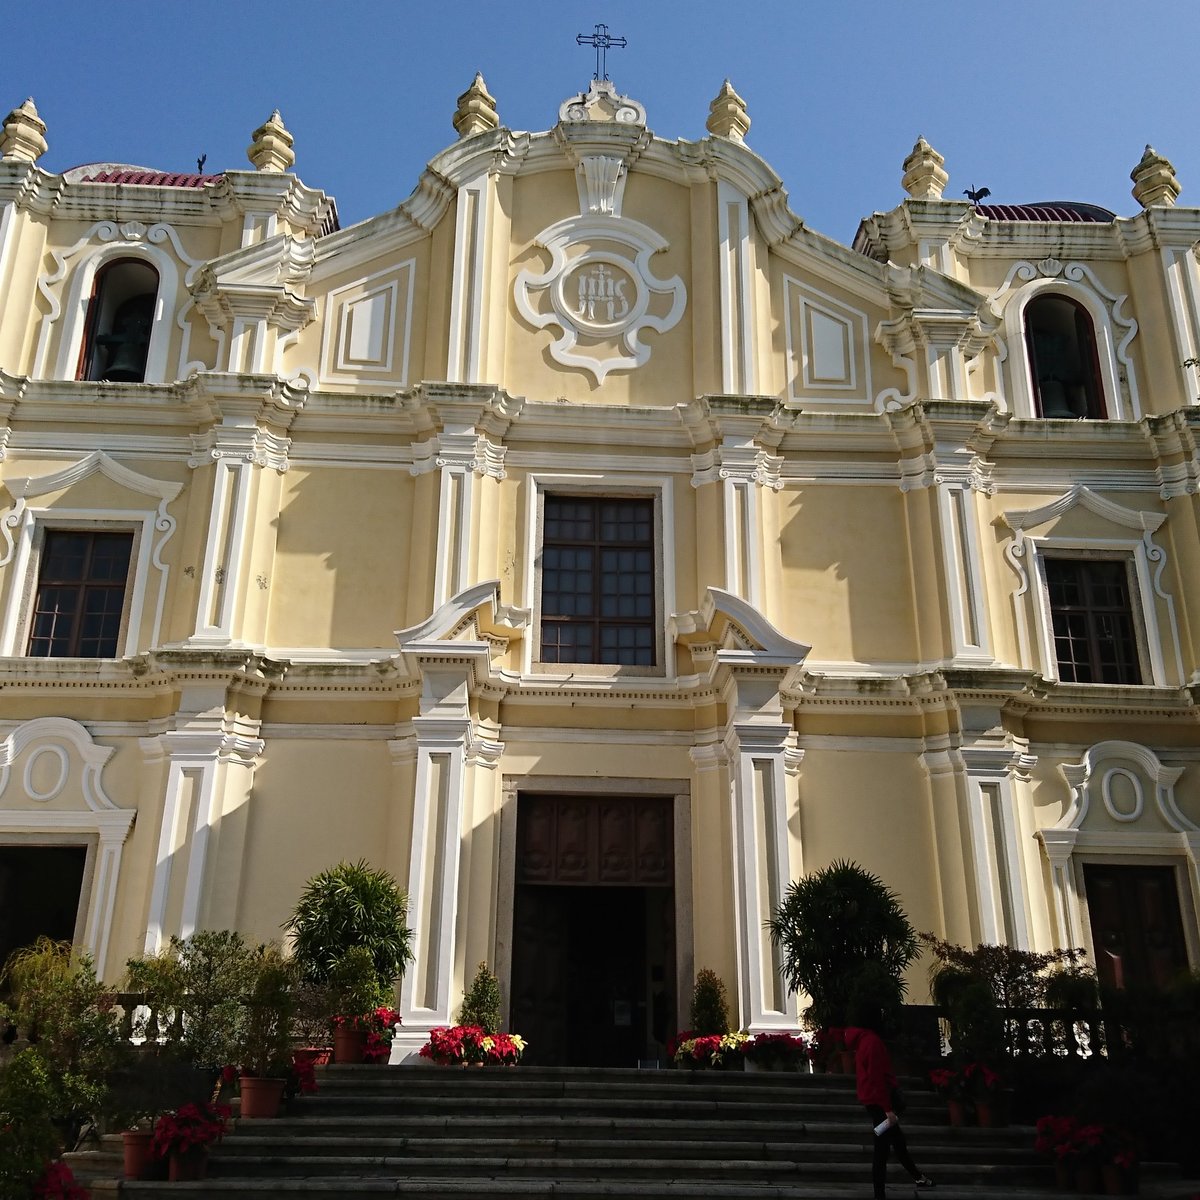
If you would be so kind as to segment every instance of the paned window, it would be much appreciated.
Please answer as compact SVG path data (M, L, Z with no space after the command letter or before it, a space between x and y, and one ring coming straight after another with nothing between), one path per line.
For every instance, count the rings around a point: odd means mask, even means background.
M42 657L116 658L133 542L132 533L79 530L49 530L46 534L30 625L29 656Z
M1059 678L1066 682L1122 684L1140 684L1142 677L1135 620L1131 602L1128 561L1121 559L1092 559L1046 557L1045 566Z
M648 498L596 498L546 495L544 503L541 590L540 660L545 663L577 663L654 666L656 653L654 501Z

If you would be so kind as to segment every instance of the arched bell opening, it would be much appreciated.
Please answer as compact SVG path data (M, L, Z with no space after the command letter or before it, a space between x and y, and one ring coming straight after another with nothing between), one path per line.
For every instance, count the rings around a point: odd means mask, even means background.
M77 378L93 381L141 382L145 379L159 286L159 275L153 266L140 259L125 258L109 262L96 273L92 296L89 302L86 330Z
M1053 294L1034 298L1025 309L1025 335L1036 410L1040 417L1064 419L1105 419L1106 413L1092 318L1083 305L1065 296Z

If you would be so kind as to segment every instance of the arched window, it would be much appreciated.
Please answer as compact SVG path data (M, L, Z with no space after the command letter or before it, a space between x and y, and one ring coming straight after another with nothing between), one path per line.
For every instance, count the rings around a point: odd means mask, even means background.
M1080 303L1062 295L1052 294L1035 297L1025 308L1025 335L1035 401L1038 415L1049 418L1073 418L1104 419L1106 415L1093 323L1090 315Z
M88 307L86 326L77 378L118 382L144 382L159 285L159 275L153 266L140 259L124 258L109 262L96 273L92 295Z

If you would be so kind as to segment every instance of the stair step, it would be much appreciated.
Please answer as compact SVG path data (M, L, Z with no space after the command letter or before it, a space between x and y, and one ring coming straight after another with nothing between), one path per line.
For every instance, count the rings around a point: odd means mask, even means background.
M871 1133L849 1077L790 1074L535 1068L470 1070L333 1066L318 1070L319 1093L294 1100L287 1114L273 1121L241 1119L210 1157L210 1180L185 1184L134 1182L93 1189L126 1200L225 1200L270 1192L273 1200L343 1200L381 1194L428 1200L844 1200L869 1193ZM950 1129L942 1103L917 1081L909 1081L905 1124L914 1156L956 1200L1050 1200L1050 1167L1032 1153L1033 1129ZM907 1199L907 1177L893 1164L889 1194ZM1143 1195L1152 1194L1156 1175L1145 1169Z

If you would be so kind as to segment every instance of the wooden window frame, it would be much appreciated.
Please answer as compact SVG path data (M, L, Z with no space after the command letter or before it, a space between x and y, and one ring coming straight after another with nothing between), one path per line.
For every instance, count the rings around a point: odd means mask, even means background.
M1150 681L1151 672L1147 670L1146 653L1146 635L1139 603L1135 563L1128 555L1117 553L1103 554L1052 550L1042 554L1042 575L1049 626L1048 634L1057 677L1062 683L1099 684L1118 686L1140 686ZM1079 564L1079 570L1086 571L1088 564L1122 564L1126 603L1121 609L1096 606L1088 604L1064 607L1054 603L1050 575L1052 564ZM1128 621L1128 637L1133 646L1134 657L1117 664L1123 669L1131 668L1137 679L1118 679L1104 678L1104 662L1099 652L1102 635L1099 625L1105 614L1123 615ZM1066 678L1063 670L1077 664L1074 659L1065 661L1059 654L1059 616L1082 614L1086 623L1087 666L1094 678L1083 680ZM1083 580L1085 588L1089 581Z
M542 498L542 538L540 552L539 608L541 615L538 632L539 661L559 667L586 664L608 667L626 667L649 669L659 666L657 629L660 624L658 574L656 570L656 515L653 497L637 495L586 495L548 491ZM613 580L613 572L602 568L601 557L625 550L649 557L650 616L603 613L607 582ZM546 574L549 569L564 570L568 567L547 568L546 559L550 551L568 554L573 551L592 554L590 610L586 615L547 614L547 595L560 595L547 589ZM548 506L559 503L589 506L592 511L593 533L587 538L576 538L562 535L551 538L546 533ZM611 540L603 538L604 509L606 505L631 507L639 506L645 511L634 516L637 522L645 521L649 532L645 539ZM547 657L546 634L555 629L588 629L594 657L571 658ZM646 630L649 635L647 646L604 647L605 632L615 630ZM621 661L622 651L639 656L645 653L648 657L643 661Z
M139 548L139 529L126 523L114 524L39 523L29 578L29 586L21 644L27 657L60 659L64 658L113 659L122 657L127 640L132 597L136 579ZM32 652L38 608L38 598L43 585L53 582L45 580L44 575L47 559L47 544L51 537L69 534L90 535L94 540L96 536L125 536L129 541L129 555L121 590L120 618L113 640L113 653L105 655L80 655L78 651L81 632L83 599L90 587L116 590L116 584L85 580L79 583L80 595L72 621L71 654L36 654ZM61 586L76 586L68 581Z

